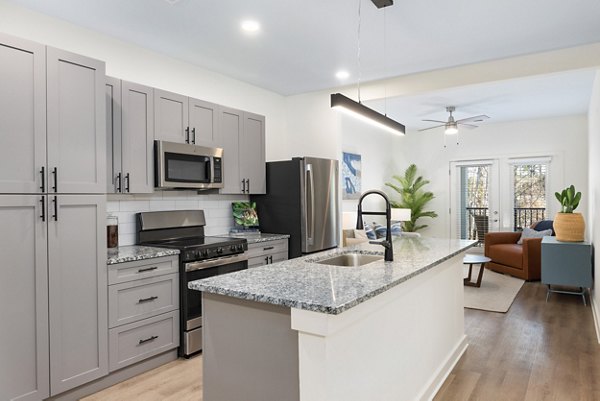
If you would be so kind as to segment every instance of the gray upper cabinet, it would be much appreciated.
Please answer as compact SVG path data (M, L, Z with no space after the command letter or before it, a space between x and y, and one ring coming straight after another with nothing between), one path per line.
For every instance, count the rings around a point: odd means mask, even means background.
M108 173L109 175L107 193L152 193L154 185L153 156L154 127L153 108L153 100L154 92L152 88L129 82L107 77L106 84L107 126L107 146L109 146L107 154Z
M49 186L48 191L62 193L105 193L106 185L106 158L105 79L105 68L103 62L47 46L46 80L47 84L47 145Z
M240 138L240 146L239 163L241 176L246 178L246 193L253 194L266 194L266 168L265 145L265 117L260 115L244 112L243 133Z
M216 104L157 89L153 92L155 98L154 105L155 139L181 143L195 144L205 146L216 146L219 120L218 115L220 106Z
M0 90L0 193L42 193L42 181L45 177L46 155L46 119L45 46L0 33L0 75L1 79Z
M107 143L107 161L106 165L107 169L107 193L118 193L122 192L122 185L121 144L122 140L121 123L121 80L110 77L106 77L106 125L107 133L106 137Z
M108 374L108 339L106 245L105 216L105 195L60 195L50 196L48 232L49 299L50 377L51 395L56 395Z
M221 122L219 141L219 145L224 148L224 187L220 192L224 194L266 194L265 161L265 120L264 116L229 108L222 107L220 112Z
M190 143L209 147L216 146L219 127L219 106L213 103L203 101L197 99L189 98L189 115L190 137Z
M26 401L40 400L49 397L49 379L48 316L47 237L46 224L41 218L46 196L24 195L0 195L0 219L3 229L0 230L0 254L4 256L0 269L0 314L2 321L0 348L0 399ZM43 197L44 203L40 202Z
M189 143L190 135L188 121L188 98L185 96L165 91L158 89L154 89L154 110L155 132L155 139L181 143Z

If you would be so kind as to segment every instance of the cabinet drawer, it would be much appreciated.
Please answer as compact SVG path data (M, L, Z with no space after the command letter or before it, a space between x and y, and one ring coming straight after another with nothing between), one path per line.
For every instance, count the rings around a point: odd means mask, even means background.
M287 238L282 240L279 240L249 244L248 247L248 257L251 258L257 257L263 255L271 255L277 253L284 252L288 252L288 242Z
M108 265L108 285L126 282L143 278L153 277L167 274L178 273L178 256L167 256L158 258Z
M109 295L109 327L111 328L168 312L179 308L179 297L178 299L179 285L179 274L172 274L163 276L112 285L108 287Z
M111 329L109 331L109 369L111 372L150 357L161 353L179 346L179 311L171 312L130 324Z
M256 257L248 259L248 267L251 268L265 265L280 262L288 259L288 251L278 253L274 254L266 254Z

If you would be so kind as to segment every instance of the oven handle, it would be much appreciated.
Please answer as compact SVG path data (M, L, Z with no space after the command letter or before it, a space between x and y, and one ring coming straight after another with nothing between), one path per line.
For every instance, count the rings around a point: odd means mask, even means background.
M221 266L242 261L248 260L248 256L247 252L239 254L225 257L220 257L202 261L187 263L184 266L186 272L196 271L217 266Z

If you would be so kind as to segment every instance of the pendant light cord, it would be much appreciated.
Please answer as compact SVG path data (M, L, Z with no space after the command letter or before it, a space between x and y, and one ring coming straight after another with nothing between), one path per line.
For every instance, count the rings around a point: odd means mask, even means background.
M358 0L358 19L357 42L357 55L358 75L357 86L358 98L358 102L361 103L360 82L361 84L361 74L360 51L361 28L361 4L362 0Z
M387 59L386 55L387 41L386 42L387 36L387 21L386 14L387 6L384 9L384 24L383 28L384 32L383 37L383 52L384 66L383 64L384 72L384 115L387 116Z

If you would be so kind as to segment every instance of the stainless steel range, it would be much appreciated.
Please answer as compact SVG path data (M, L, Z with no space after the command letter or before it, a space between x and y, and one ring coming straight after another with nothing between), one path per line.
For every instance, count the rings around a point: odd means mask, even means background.
M179 351L180 356L188 357L202 350L202 312L201 293L197 291L188 289L188 282L241 270L247 269L247 241L243 238L204 236L205 218L203 210L182 210L180 211L147 212L137 213L137 243L147 245L163 247L180 249L180 287L181 339Z

